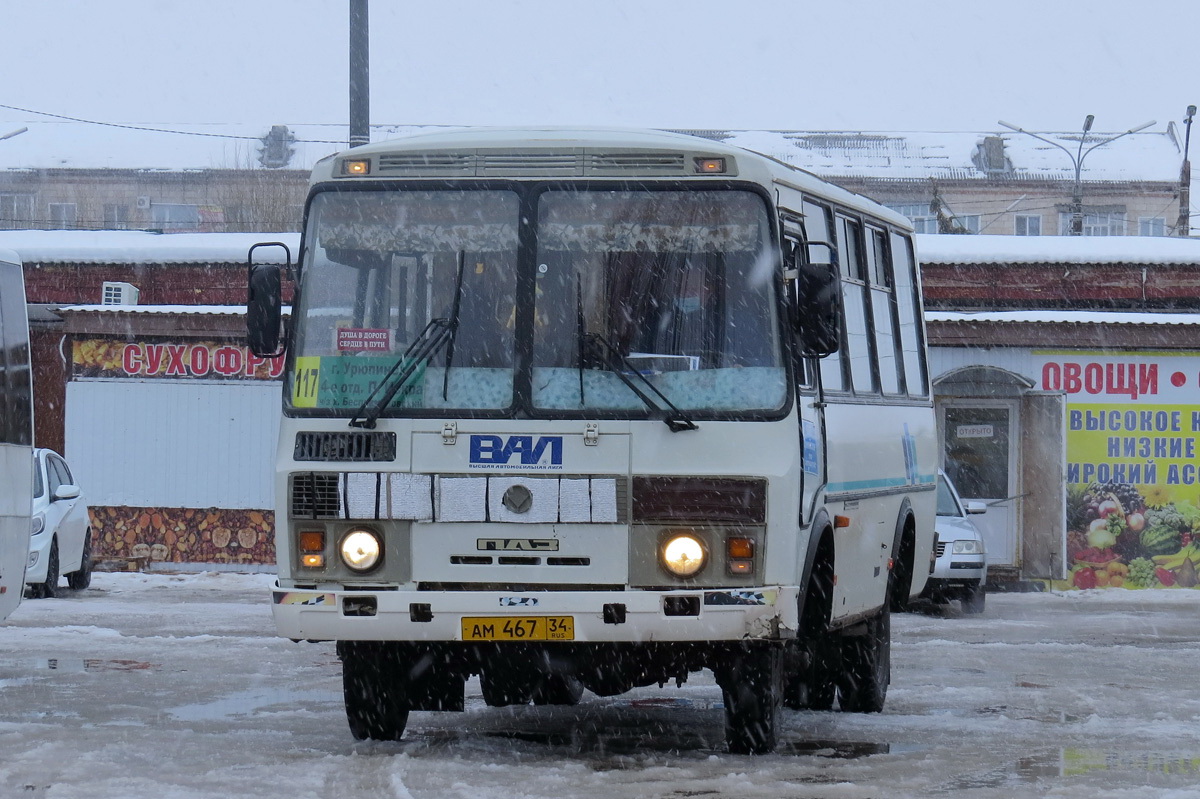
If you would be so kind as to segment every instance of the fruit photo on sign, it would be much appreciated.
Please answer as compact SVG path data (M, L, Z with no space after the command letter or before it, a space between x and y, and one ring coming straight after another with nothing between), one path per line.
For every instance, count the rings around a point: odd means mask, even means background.
M1072 486L1068 493L1067 512L1067 553L1071 569L1069 585L1080 589L1113 587L1136 588L1178 587L1191 588L1200 586L1200 546L1193 544L1193 537L1200 536L1200 506L1188 499L1173 500L1168 492L1157 486L1138 486L1115 482L1096 482L1086 486Z

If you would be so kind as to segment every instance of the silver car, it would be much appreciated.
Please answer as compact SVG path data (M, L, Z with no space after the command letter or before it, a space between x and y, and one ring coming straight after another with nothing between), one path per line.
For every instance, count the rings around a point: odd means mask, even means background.
M986 504L979 502L963 503L953 485L944 473L939 473L937 497L937 513L935 527L937 534L936 561L923 596L932 601L942 603L960 599L964 613L981 613L985 607L985 587L987 580L987 555L981 533L968 516L986 512Z
M57 595L61 575L65 575L70 589L83 590L90 585L92 563L90 522L88 508L65 460L51 449L34 449L34 482L33 517L26 580L31 598L53 597Z

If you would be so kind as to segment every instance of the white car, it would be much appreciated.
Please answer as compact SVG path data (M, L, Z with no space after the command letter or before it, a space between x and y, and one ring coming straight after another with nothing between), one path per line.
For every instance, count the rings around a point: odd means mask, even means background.
M944 603L956 599L960 600L964 613L981 613L985 607L985 587L987 580L987 555L981 533L968 516L986 512L986 504L978 502L963 503L953 485L944 473L939 473L935 527L937 534L936 561L922 596L935 602Z
M87 506L65 460L51 449L34 449L34 483L33 516L29 557L26 573L26 582L31 598L55 597L59 589L60 575L65 575L70 589L83 590L90 585L92 566L90 520Z

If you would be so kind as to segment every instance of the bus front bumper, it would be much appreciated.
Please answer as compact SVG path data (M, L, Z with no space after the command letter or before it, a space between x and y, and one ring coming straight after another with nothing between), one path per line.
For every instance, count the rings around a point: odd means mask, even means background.
M273 615L280 636L298 640L349 640L435 642L489 641L662 642L770 640L794 638L798 627L796 586L777 586L669 591L630 590L626 591L357 591L285 588L277 585L273 590Z

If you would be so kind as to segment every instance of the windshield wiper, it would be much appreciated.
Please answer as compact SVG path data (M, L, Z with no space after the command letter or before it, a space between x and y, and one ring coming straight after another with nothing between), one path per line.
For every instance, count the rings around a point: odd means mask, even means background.
M376 387L357 410L348 425L373 430L379 417L399 392L407 387L413 376L445 347L447 351L443 382L443 400L448 396L448 379L454 351L454 344L459 325L465 257L465 252L459 251L455 292L449 317L432 319L380 381ZM379 401L372 406L373 399L386 387Z
M643 374L609 341L600 333L585 333L582 321L579 326L580 344L596 344L600 346L587 349L599 350L603 363L650 409L663 414L663 421L672 432L698 429L698 425L694 422ZM667 413L665 409L639 388L629 374L636 376L643 386L650 389L667 407L672 413ZM580 375L582 379L582 365L584 358L581 352L580 360L581 366ZM622 365L628 372L622 370Z

